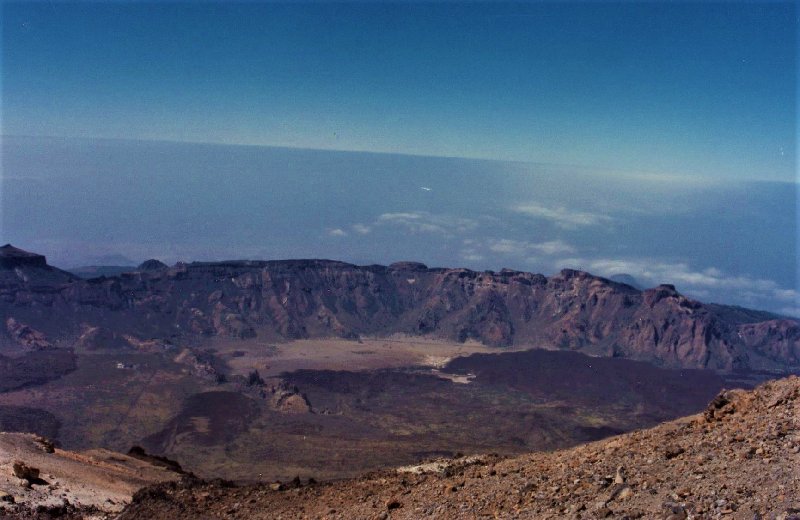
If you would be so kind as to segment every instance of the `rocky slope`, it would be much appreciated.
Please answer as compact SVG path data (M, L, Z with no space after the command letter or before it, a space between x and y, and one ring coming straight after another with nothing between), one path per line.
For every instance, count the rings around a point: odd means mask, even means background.
M0 518L106 518L118 512L130 501L132 494L140 488L154 483L178 479L180 468L137 451L130 456L103 450L93 450L81 453L65 451L54 447L48 440L34 435L17 433L0 433Z
M664 366L724 369L749 368L776 368L800 365L800 324L796 321L717 305L707 306L679 294L672 285L663 285L643 291L580 271L564 270L552 277L516 271L476 272L464 269L428 268L422 264L406 262L383 266L359 266L328 260L246 261L180 264L170 267L150 260L133 273L82 280L46 265L43 258L6 246L0 249L0 318L7 327L2 342L29 348L51 343L69 347L79 342L86 348L106 337L133 348L143 341L187 341L218 335L242 338L260 336L271 340L330 336L351 337L397 333L438 337L458 341L475 340L495 346L521 345L576 350L595 355L621 357L650 361Z
M25 251L8 244L0 247L0 300L7 303L18 301L11 295L18 292L22 292L20 303L33 303L35 299L25 301L24 294L43 294L57 292L66 284L78 280L75 275L48 265L45 256Z
M680 519L700 518L797 520L800 516L800 378L792 377L764 384L753 391L724 391L701 414L560 452L536 453L506 460L493 456L474 456L451 460L441 460L326 484L294 482L241 486L187 480L150 487L138 492L119 520L200 518L251 519L326 518L330 519L507 518L553 519L636 518Z

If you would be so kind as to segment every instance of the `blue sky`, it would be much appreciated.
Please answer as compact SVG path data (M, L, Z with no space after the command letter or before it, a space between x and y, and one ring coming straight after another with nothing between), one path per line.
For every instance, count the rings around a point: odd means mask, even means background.
M574 164L636 172L795 180L797 12L795 3L478 3L462 4L390 3L106 3L8 2L3 4L3 130L4 134L103 137L273 145Z
M325 257L365 264L410 259L434 265L492 269L506 267L548 273L570 266L603 275L630 273L646 285L669 282L693 297L799 315L797 248L797 7L795 3L243 3L111 3L6 2L2 4L2 163L0 240L43 253L61 267L90 264L118 254L136 263L152 256L168 261L237 258Z

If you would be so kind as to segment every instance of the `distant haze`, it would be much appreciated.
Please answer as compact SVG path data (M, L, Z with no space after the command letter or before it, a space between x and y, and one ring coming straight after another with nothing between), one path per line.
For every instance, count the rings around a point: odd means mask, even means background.
M414 259L433 265L494 269L506 267L550 273L569 266L607 275L629 274L644 286L668 281L695 297L796 314L798 2L4 2L0 3L2 86L2 238L16 245L44 253L59 266L136 263L151 256L170 262L181 259L324 257L366 263Z
M630 274L645 286L673 282L680 291L705 301L731 303L797 315L797 205L795 183L762 182L638 175L561 166L492 161L264 147L136 141L7 137L3 138L2 221L0 240L47 255L51 263L63 267L93 264L106 260L139 262L152 256L171 263L180 260L331 258L362 264L415 260L434 266L461 266L496 270L506 267L549 274L569 266L602 275Z

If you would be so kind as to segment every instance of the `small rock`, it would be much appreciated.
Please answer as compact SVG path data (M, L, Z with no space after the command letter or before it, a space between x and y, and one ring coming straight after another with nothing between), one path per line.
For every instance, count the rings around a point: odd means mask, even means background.
M664 506L667 510L664 516L664 520L682 520L686 519L688 515L685 508L682 505L674 503L665 503Z
M402 505L398 500L394 499L387 500L385 509L390 510L397 509L401 507L402 507Z
M23 479L29 482L39 479L40 469L29 466L23 462L19 461L15 461L13 464L13 472L16 477Z
M55 449L53 442L43 437L39 436L35 439L43 451L47 453L54 453Z
M701 454L696 457L696 462L700 465L701 465L708 462L713 458L707 454Z
M668 446L664 452L665 458L669 460L679 456L685 452L684 448L677 446Z
M626 486L620 490L616 497L617 500L624 500L628 498L633 495L632 489L628 486Z

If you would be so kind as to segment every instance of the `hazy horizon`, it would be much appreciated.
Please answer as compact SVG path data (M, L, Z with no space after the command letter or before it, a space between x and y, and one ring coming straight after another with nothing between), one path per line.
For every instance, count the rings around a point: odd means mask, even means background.
M431 265L497 270L503 267L551 273L568 266L603 275L627 273L647 284L672 283L692 297L798 315L797 68L798 11L796 3L505 3L194 3L43 3L2 2L2 241L46 254L56 266L72 267L109 259L214 260L236 258L331 258L362 264L415 260Z
M649 286L670 282L687 294L702 300L737 304L796 315L796 188L793 183L738 181L628 174L609 176L567 166L402 155L148 141L4 137L3 142L3 185L2 240L47 255L52 264L67 268L129 259L134 265L148 258L175 261L244 259L327 258L362 264L415 260L434 266L498 270L504 267L550 274L564 268L578 268L604 276L627 273Z

